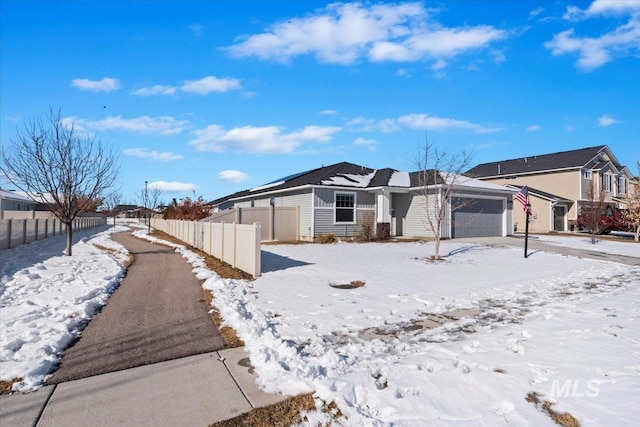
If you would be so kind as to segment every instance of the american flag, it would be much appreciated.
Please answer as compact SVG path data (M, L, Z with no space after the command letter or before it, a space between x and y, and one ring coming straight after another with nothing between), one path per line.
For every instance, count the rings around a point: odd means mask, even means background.
M515 197L515 199L519 201L523 206L523 210L527 213L531 213L530 200L528 189L529 188L525 185Z

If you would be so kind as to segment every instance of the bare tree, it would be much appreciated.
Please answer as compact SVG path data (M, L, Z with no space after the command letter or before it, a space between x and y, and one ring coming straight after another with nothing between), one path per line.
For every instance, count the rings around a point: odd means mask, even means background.
M592 180L591 184L587 187L585 196L585 202L580 208L580 212L581 222L591 236L591 243L594 244L597 242L596 235L602 231L602 218L606 213L608 205L606 201L606 196L602 185L598 186L596 180Z
M145 181L145 187L138 192L138 198L145 209L145 216L149 219L147 220L148 226L148 233L150 233L150 212L154 210L158 206L163 192L158 186L154 185L149 186L147 181Z
M624 213L624 217L630 228L634 233L634 242L640 242L640 185L636 184L631 192L630 190L626 201L625 202L626 206ZM640 181L640 161L637 162L638 172L638 177L635 181Z
M102 206L105 208L105 213L113 218L113 225L117 224L116 223L116 216L120 213L119 206L121 205L122 195L120 191L113 191L104 198Z
M87 211L100 198L101 194L113 185L118 174L117 155L97 137L78 133L73 123L63 123L60 111L50 110L47 117L27 120L7 148L2 149L2 172L9 181L35 202L45 204L55 217L66 225L66 256L72 256L72 222L82 212Z
M443 225L451 211L463 207L464 204L452 205L451 200L455 189L463 181L468 179L461 174L471 167L472 155L465 151L451 154L439 149L427 137L424 142L419 148L415 161L419 192L425 199L425 224L427 229L434 237L434 252L430 259L436 260L441 259L440 246Z

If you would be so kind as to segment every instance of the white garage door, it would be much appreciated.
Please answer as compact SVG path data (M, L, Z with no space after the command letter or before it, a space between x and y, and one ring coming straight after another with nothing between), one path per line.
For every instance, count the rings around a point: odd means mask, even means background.
M504 212L502 200L475 199L467 198L452 198L452 238L471 237L503 236L503 214Z

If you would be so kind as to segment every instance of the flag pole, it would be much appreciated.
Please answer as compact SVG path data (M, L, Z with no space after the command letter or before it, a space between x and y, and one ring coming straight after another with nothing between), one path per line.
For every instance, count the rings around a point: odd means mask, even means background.
M525 233L524 254L524 258L528 257L527 251L528 253L528 245L529 225L530 209L530 205L531 204L527 203L525 212L526 216L525 229Z

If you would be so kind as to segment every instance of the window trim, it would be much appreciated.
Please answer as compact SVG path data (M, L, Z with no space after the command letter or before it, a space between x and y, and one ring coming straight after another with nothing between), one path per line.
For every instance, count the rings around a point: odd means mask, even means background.
M612 175L608 173L604 173L606 174L603 174L603 188L605 192L610 193L612 192Z
M627 194L627 180L625 176L619 176L618 179L618 194Z
M357 192L341 191L334 191L334 205L333 209L334 213L334 225L355 225L357 222L356 210L357 206ZM347 195L353 197L353 207L351 208L353 213L353 221L338 221L337 217L337 213L338 209L346 210L347 208L338 208L337 201L338 195Z

